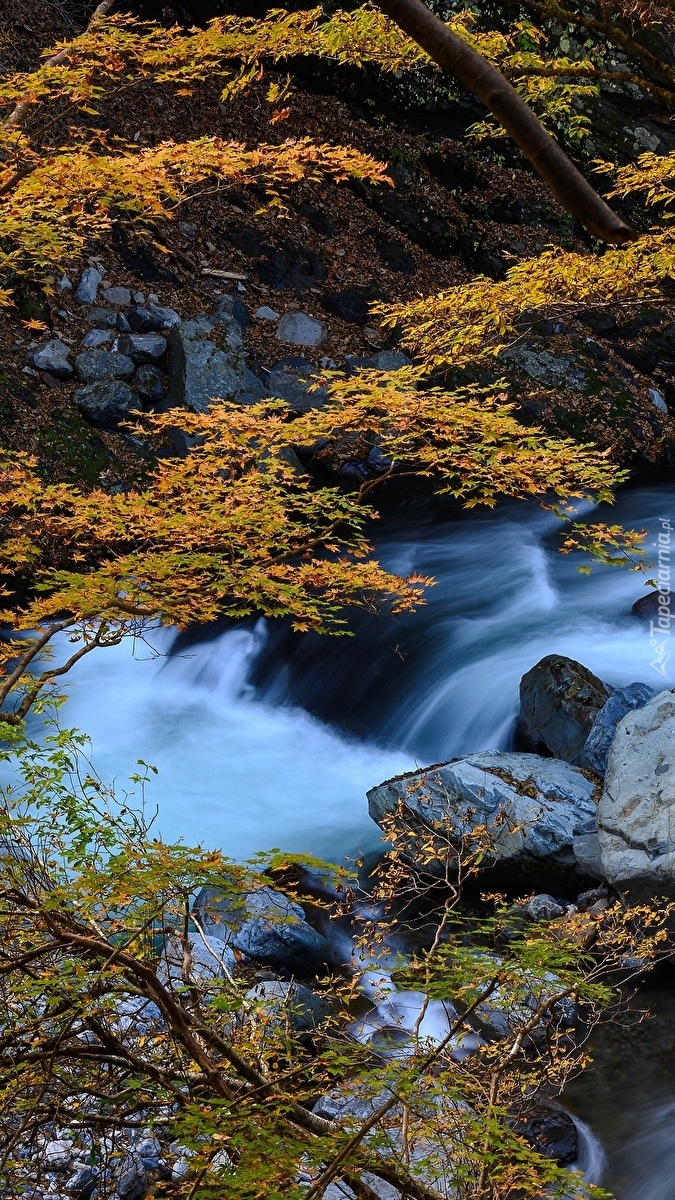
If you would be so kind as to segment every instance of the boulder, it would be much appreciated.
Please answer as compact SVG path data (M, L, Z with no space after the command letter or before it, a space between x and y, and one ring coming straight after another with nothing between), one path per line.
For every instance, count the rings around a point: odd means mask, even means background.
M219 303L216 310L216 316L220 321L224 318L234 318L243 330L250 326L250 318L247 307L241 299L235 295L231 294L224 297Z
M675 894L675 691L665 691L658 694L643 707L629 712L619 723L609 752L603 793L598 806L598 836L604 877L618 891L636 900Z
M669 622L672 616L675 617L675 593L666 590L662 592L655 590L649 592L642 596L632 605L631 612L647 624L653 623L658 626L658 621L660 616Z
M330 943L306 921L303 909L283 894L269 887L264 887L248 893L236 904L227 896L214 889L203 889L195 901L195 912L208 936L220 939L255 961L276 969L284 969L304 977L320 974L333 962L334 954Z
M299 1032L308 1032L318 1027L329 1015L330 1005L324 998L317 995L308 988L300 984L279 980L272 980L259 982L246 993L246 998L256 1004L260 1009L265 1020L277 1026L283 1025L288 1020L292 1028Z
M275 335L279 341L310 347L318 347L324 344L327 338L327 326L304 312L295 311L286 313L280 318L276 328Z
M32 361L35 367L39 370L45 371L59 379L69 379L73 374L73 367L69 360L70 348L57 338L49 340L44 346L38 348L32 355Z
M268 380L268 391L271 396L286 400L295 411L303 413L322 406L325 402L328 392L327 387L321 387L312 392L311 388L318 378L315 368L306 359L299 357L291 357L280 361L271 368Z
M160 401L166 395L166 388L164 376L158 368L150 364L140 365L133 377L134 385L141 395L153 401Z
M263 383L245 366L242 329L235 318L224 316L217 318L201 317L175 325L171 332L171 360L170 375L172 404L197 412L207 411L213 399L223 399L245 404L258 402L264 395ZM209 334L215 334L217 341L210 338Z
M549 754L578 766L588 766L585 750L585 745L596 715L610 696L610 689L583 665L565 656L551 655L544 658L522 677L520 685L520 733L528 749L540 754Z
M188 934L191 960L190 975L196 985L207 985L215 980L222 979L233 975L236 966L234 951L221 939L195 931ZM177 988L185 987L182 974L184 962L182 941L174 936L167 939L159 968L159 974L162 981Z
M127 309L124 315L129 330L139 334L158 333L171 329L180 323L181 319L176 311L167 307L152 304L147 307L135 305Z
M84 270L81 276L75 295L76 300L81 304L89 306L94 304L97 298L98 290L103 278L100 272L95 268L91 267Z
M601 775L605 773L609 749L619 721L630 711L644 706L657 694L655 689L644 683L637 682L614 690L606 702L596 715L585 745L585 756L589 766Z
M534 1110L527 1120L518 1126L519 1130L535 1149L546 1158L553 1160L562 1165L568 1165L576 1161L579 1155L579 1138L577 1128L571 1116L563 1110L547 1109L542 1107Z
M105 380L91 383L76 389L73 399L77 407L88 420L97 427L105 429L116 429L120 424L129 419L133 411L140 407L138 395L128 384L119 380Z
M438 860L424 866L443 875L456 848L479 827L485 826L487 845L484 866L528 884L546 886L555 880L564 885L580 877L572 845L576 831L595 818L594 786L581 771L566 762L532 754L489 751L393 778L368 792L369 813L381 825L402 806L412 831L419 827L421 840L427 838L429 829L437 829Z
M118 353L128 356L137 365L159 362L165 355L167 348L167 339L160 334L151 333L149 334L124 334L117 339L115 347Z
M75 363L76 374L79 380L84 383L91 383L97 381L128 378L134 371L134 363L127 355L101 349L92 349L84 351L77 355Z

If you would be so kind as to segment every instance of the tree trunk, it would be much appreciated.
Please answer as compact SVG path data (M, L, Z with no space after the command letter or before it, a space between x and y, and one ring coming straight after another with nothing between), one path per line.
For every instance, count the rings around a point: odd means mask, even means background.
M567 211L579 219L594 236L608 243L623 244L638 236L595 191L503 75L481 55L448 29L421 0L378 0L379 7L387 15L429 54L436 63L476 96L500 122Z

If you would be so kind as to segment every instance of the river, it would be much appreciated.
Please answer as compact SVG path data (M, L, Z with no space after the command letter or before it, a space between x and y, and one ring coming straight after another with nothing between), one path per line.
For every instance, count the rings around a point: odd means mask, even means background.
M160 769L148 797L159 806L158 830L167 838L215 845L237 859L273 847L310 852L334 860L377 849L380 833L368 818L364 791L394 773L466 753L513 744L519 678L546 653L570 654L614 686L640 680L662 689L675 683L655 670L648 631L630 614L631 603L646 591L644 574L596 565L589 577L579 573L577 559L559 554L560 521L534 504L513 504L488 512L439 517L417 508L396 515L395 532L382 531L376 542L381 558L391 570L429 574L437 580L417 614L378 626L371 617L356 619L352 638L291 637L283 627L257 625L229 628L196 642L161 630L145 643L108 650L83 660L70 677L66 720L91 734L95 765L104 777L123 781L140 758ZM574 1102L579 1113L601 1136L608 1154L607 1185L615 1188L618 1200L673 1200L675 1172L675 1082L661 1073L653 1087L627 1098L625 1080L608 1087L612 1069L597 1068ZM589 517L659 531L659 519L675 516L675 488L626 489L614 507L594 511ZM636 1065L643 1032L636 1029L619 1057ZM610 1051L598 1060L616 1063Z

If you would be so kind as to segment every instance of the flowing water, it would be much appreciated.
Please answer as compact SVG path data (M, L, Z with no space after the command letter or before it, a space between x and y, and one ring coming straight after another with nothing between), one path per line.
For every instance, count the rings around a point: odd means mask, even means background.
M276 846L336 859L377 848L379 832L368 818L364 791L392 774L464 753L512 745L520 676L547 653L570 654L615 686L642 679L658 689L675 686L675 657L672 680L654 669L655 652L646 629L630 614L631 604L645 591L645 575L598 566L589 577L579 574L577 560L559 554L560 522L534 505L512 505L492 513L436 518L421 510L395 518L396 529L377 540L381 558L390 569L434 576L426 606L411 616L379 626L370 618L355 621L351 638L292 637L282 626L235 627L197 643L158 632L149 645L123 646L82 660L70 678L67 720L91 734L97 768L105 778L126 778L140 757L160 768L149 798L160 806L158 828L165 837L220 846L234 858ZM605 1121L590 1102L594 1088L580 1092L579 1116L601 1133L609 1152L608 1179L620 1200L671 1200L675 1193L675 1083L661 1081L650 1101L641 1095L626 1119L626 1102L604 1105ZM659 533L661 518L675 517L675 488L628 490L613 509L596 510L591 519L618 521ZM597 1172L601 1154L590 1134L585 1141Z

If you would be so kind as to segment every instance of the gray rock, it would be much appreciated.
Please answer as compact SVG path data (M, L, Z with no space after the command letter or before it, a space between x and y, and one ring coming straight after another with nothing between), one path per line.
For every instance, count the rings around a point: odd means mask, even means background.
M67 275L68 274L64 274L59 281L57 288L58 292L62 293L66 291L72 290L72 283Z
M326 1019L330 1011L330 1006L324 998L317 995L308 988L295 982L275 981L262 981L246 992L246 998L261 1006L267 1020L279 1025L284 1024L287 1019L292 1027L299 1032L306 1032L316 1028Z
M269 395L286 400L295 411L303 413L322 407L328 396L328 388L321 387L314 391L310 390L318 378L315 368L305 358L288 358L277 363L271 368L267 384Z
M132 295L133 303L138 306L143 306L145 303L145 294L141 291L134 291Z
M670 628L670 622L675 616L675 592L670 591L665 584L663 591L653 590L640 597L631 607L631 612L648 626L654 625L654 633L663 632L668 633Z
M115 1174L115 1195L121 1200L142 1200L146 1193L148 1181L146 1168L140 1158L133 1155L126 1155Z
M528 917L534 921L551 921L563 915L565 910L563 906L559 904L553 896L544 893L534 896L525 906L525 911Z
M59 1172L67 1171L70 1167L74 1157L74 1148L71 1142L63 1140L55 1140L47 1143L41 1156L41 1164L44 1170Z
M88 324L101 328L110 329L117 329L117 319L121 314L116 313L114 309L106 307L93 307L83 316Z
M444 874L453 854L447 843L457 846L480 825L487 828L488 850L483 864L528 883L545 886L555 879L566 883L579 877L572 844L575 832L595 816L594 786L580 771L564 761L523 753L505 753L490 751L394 778L368 792L369 815L380 824L403 807L413 830L421 818L424 830L437 826L439 859L427 868Z
M180 1156L172 1166L171 1177L172 1182L182 1182L188 1178L191 1172L191 1167L188 1159Z
M120 307L126 307L132 304L132 294L129 288L123 287L113 287L105 289L102 293L102 297L107 304Z
M85 349L94 349L110 343L114 337L114 331L111 329L100 329L96 328L89 331L82 340L82 347Z
M161 371L157 367L147 364L139 367L133 377L134 384L140 394L153 401L160 401L166 393L165 381Z
M596 716L609 697L610 691L604 683L581 664L565 656L549 655L544 658L522 677L520 685L520 730L526 745L537 753L547 753L578 766L588 766L585 744Z
M136 1145L136 1152L146 1168L152 1170L157 1169L162 1155L162 1148L161 1144L155 1136L146 1136Z
M619 723L609 751L604 790L598 806L598 833L604 878L617 890L636 900L675 894L675 692L665 691L656 696L643 707L629 712Z
M279 314L268 306L261 306L254 312L254 317L259 320L275 321L279 319Z
M73 373L73 367L69 360L70 348L57 338L53 338L32 354L32 362L37 369L47 371L58 379L69 379Z
M246 306L238 296L234 295L227 295L220 301L216 310L216 318L220 320L233 317L244 331L250 325L250 318Z
M597 713L585 745L585 756L589 766L600 774L604 775L610 746L619 721L630 711L644 706L657 694L655 689L644 683L637 682L614 690L604 705Z
M142 334L151 333L159 333L171 329L179 324L181 320L179 314L170 308L152 304L147 307L139 306L131 306L124 314L126 320L131 331Z
M242 903L235 906L230 898L212 889L203 889L195 903L195 911L206 932L214 937L222 939L255 961L274 968L283 968L305 977L320 973L335 959L331 944L306 922L303 908L268 886L246 894Z
M183 236L191 240L193 240L197 238L199 234L199 228L197 224L193 222L182 221L178 223L178 227Z
M667 414L668 412L668 407L662 395L657 389L650 387L647 391L651 401L652 405L660 411Z
M604 874L603 870L597 826L597 822L593 820L576 832L573 838L573 852L580 873L594 879L604 880Z
M201 934L196 931L188 934L191 958L190 975L195 984L207 985L217 980L233 975L236 965L234 952L223 940L208 933ZM182 942L176 937L168 937L159 970L161 979L177 988L185 987L182 975L184 960Z
M139 408L138 396L128 384L118 380L106 380L91 383L76 390L73 398L77 407L92 424L104 429L115 429L123 422L129 419L133 411Z
M506 350L501 357L519 368L536 381L546 387L584 391L589 383L588 373L571 356L562 354L553 354L545 350L537 350L525 345L519 345Z
M284 313L279 320L275 333L278 340L284 342L311 347L318 347L324 344L327 338L327 326L304 312L296 312Z
M128 356L135 364L140 365L148 363L158 363L164 356L167 349L167 340L163 335L150 333L152 334L127 334L120 336L117 340L115 347L118 353Z
M245 365L242 329L235 318L224 315L218 318L199 317L194 320L176 325L171 332L171 356L170 377L172 405L185 407L194 412L206 412L215 398L245 403L255 403L265 395L262 383ZM215 331L218 342L207 336Z
M347 355L346 360L350 373L354 373L357 369L374 369L382 371L394 371L411 364L412 360L403 352L386 350L370 356Z
M127 378L134 372L134 363L127 355L100 349L94 349L81 352L76 359L75 366L78 379L84 383L106 380Z
M84 1163L77 1163L73 1172L63 1186L66 1193L75 1200L89 1200L97 1185L97 1174L90 1166Z
M84 305L93 305L97 299L98 290L103 278L101 274L96 268L91 267L84 270L81 276L75 295L78 302Z

